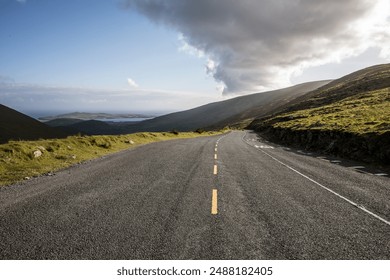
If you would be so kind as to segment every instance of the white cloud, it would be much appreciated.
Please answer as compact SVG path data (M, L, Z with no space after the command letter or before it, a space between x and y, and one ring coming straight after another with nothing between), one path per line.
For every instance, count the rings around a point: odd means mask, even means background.
M118 90L60 87L55 87L36 85L20 84L14 83L12 84L0 83L0 103L25 113L35 112L35 116L41 116L45 112L64 112L62 113L77 111L102 112L129 112L140 113L144 112L153 113L166 113L188 109L221 100L220 96L211 96L207 94L196 92L183 92L149 89L151 90L133 88L126 90Z
M4 76L0 75L0 85L2 84L7 85L7 84L9 85L14 83L15 81L11 78L7 76Z
M127 80L128 85L133 88L138 88L139 86L133 79L129 78Z
M179 47L179 51L192 55L199 57L197 58L202 58L205 56L203 51L196 48L187 43L187 41L183 35L181 33L178 37L179 42L180 40L181 46Z
M379 48L381 57L390 59L390 0L272 0L213 0L184 1L180 0L127 0L128 7L137 11L157 23L165 25L178 32L183 45L182 50L195 54L201 54L214 63L207 66L206 71L213 76L215 80L225 85L224 93L241 93L258 91L290 85L292 77L300 75L304 70L315 66L344 61L345 59L358 56L370 48Z

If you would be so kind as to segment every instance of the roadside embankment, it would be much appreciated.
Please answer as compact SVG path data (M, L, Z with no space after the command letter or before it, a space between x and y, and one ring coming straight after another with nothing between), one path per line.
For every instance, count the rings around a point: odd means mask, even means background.
M361 161L375 163L382 165L390 165L390 86L382 89L362 92L334 102L328 102L324 105L291 110L280 114L253 121L248 127L260 133L269 140L287 145L298 146L309 150L313 150Z
M125 135L107 136L71 136L65 139L54 139L31 141L11 141L5 144L0 144L0 186L7 185L23 180L42 175L53 175L55 171L89 160L93 159L148 143L183 138L190 138L204 136L210 136L220 134L227 131L222 130L218 131L205 132L201 131L195 132L180 132L174 131L170 132L150 133L138 133Z
M330 154L355 160L382 165L390 165L390 131L380 135L372 134L359 135L348 132L325 130L295 130L287 128L278 128L268 125L258 126L254 129L262 135L266 139L280 144L302 148L308 150L320 152L326 154Z

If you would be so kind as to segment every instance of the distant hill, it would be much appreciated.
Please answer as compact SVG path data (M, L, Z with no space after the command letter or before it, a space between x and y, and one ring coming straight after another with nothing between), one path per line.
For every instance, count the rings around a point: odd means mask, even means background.
M101 121L93 120L89 120L87 121L77 122L66 127L71 128L75 131L81 132L82 134L93 135L112 135L125 134L125 130L124 132L119 126L115 126L115 124L111 124Z
M329 83L329 81L317 81L315 82L306 83L283 89L243 96L219 102L212 103L192 109L162 116L130 125L124 129L128 132L145 131L168 131L172 130L187 131L195 130L199 128L218 128L248 119L253 119L259 116L268 114L272 112L282 104L287 104L296 98L310 91Z
M112 123L114 122L93 120L85 121L83 118L110 116L109 114L72 113L44 119L51 119L45 123L51 126L60 128L65 131L75 133L79 132L85 134L93 135L112 134L120 134L149 131L153 132L170 131L174 130L183 131L193 131L199 128L208 129L218 129L230 125L230 126L245 121L250 122L256 117L263 115L267 115L279 108L287 105L298 97L331 81L316 81L302 84L283 89L242 96L219 102L212 103L192 109L170 114L139 122L130 122L126 123L122 122ZM119 115L111 115L117 117Z
M13 140L35 140L40 139L59 138L63 138L68 136L68 134L58 129L50 127L30 117L10 108L0 104L0 143L5 143L12 139Z
M270 140L287 144L301 146L307 149L319 150L329 153L360 160L379 162L383 164L390 164L390 63L371 67L358 71L334 81L324 86L297 98L292 105L284 108L276 114L261 117L251 123L248 127L261 133Z
M107 121L89 120L84 120L68 118L62 118L58 119L53 119L44 123L50 126L57 128L70 134L74 135L79 133L87 135L112 135L125 134L126 132L124 128L130 124L134 124L138 122L112 122L108 120Z
M40 117L39 120L44 121L49 121L59 119L68 119L87 120L91 120L104 119L108 120L113 119L130 118L128 119L135 118L151 118L156 116L141 114L119 114L97 113L75 112L71 113L70 113L54 116Z
M51 127L55 127L68 126L76 124L85 121L81 119L69 118L57 118L59 119L54 119L44 122L47 125Z

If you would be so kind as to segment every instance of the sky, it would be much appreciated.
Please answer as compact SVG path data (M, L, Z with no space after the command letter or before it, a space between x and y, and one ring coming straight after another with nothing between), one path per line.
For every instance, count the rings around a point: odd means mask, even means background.
M154 113L159 114L182 110L240 95L280 88L315 80L334 79L362 68L377 64L390 62L390 4L388 0L213 0L0 0L0 103L31 115L43 115L55 112L63 113L76 111L103 112Z

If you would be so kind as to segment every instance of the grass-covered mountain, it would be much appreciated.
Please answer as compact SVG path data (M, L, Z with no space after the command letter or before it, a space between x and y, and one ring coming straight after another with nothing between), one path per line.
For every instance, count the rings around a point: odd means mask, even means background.
M55 128L50 127L30 117L10 108L0 104L0 143L5 143L10 140L35 140L39 139L60 138L66 137L67 133Z
M201 128L219 128L241 122L247 120L252 120L256 117L268 114L272 112L282 104L287 104L296 98L323 85L330 81L317 81L315 82L306 83L283 89L260 93L238 97L219 102L212 103L192 109L162 116L130 125L126 129L127 132L145 131L169 131L173 130L186 131L192 131Z
M180 131L193 131L200 128L205 129L219 129L226 126L230 126L244 122L248 123L258 116L266 115L274 111L282 105L287 105L298 97L312 90L329 83L329 81L316 81L278 90L242 96L219 102L212 103L192 109L170 114L139 122L127 123L111 123L94 120L86 121L80 119L83 115L73 113L69 115L56 116L61 118L51 120L45 123L51 126L56 127L69 132L79 132L90 135L109 134L122 134L138 132L156 132L171 131L175 130Z
M256 130L274 141L302 146L308 149L313 149L361 160L379 162L383 164L390 164L390 64L372 66L333 81L324 86L297 98L291 106L284 108L279 113L260 118L252 122L249 127Z

